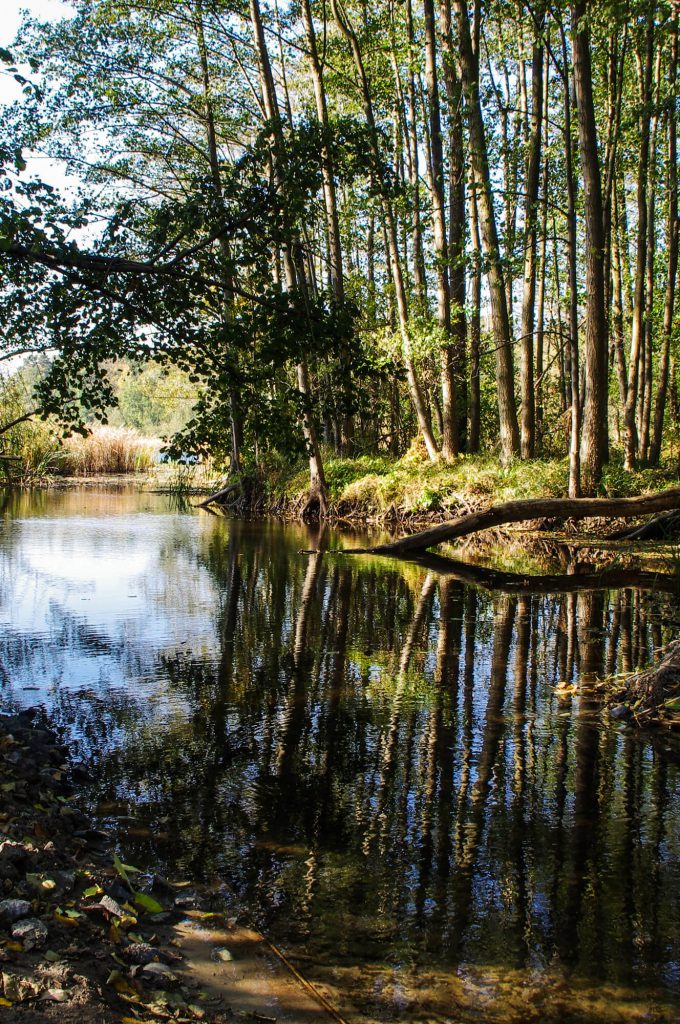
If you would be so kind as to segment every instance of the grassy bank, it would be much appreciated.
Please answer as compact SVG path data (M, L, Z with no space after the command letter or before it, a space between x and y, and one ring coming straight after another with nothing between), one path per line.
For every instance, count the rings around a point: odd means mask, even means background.
M460 457L454 464L431 463L415 452L396 460L382 457L362 457L354 459L327 458L325 465L330 501L334 515L347 518L440 517L488 504L520 499L567 495L568 487L568 463L566 459L515 461L504 467L497 457L485 455ZM612 497L624 497L667 488L678 482L677 464L627 473L618 458L607 467L603 482L603 494ZM289 469L281 464L268 472L266 485L272 504L287 504L294 506L303 502L307 496L308 478L306 466Z

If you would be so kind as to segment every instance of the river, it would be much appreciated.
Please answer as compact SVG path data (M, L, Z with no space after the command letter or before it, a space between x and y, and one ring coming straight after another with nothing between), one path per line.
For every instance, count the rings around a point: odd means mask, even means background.
M424 566L378 558L302 554L319 540L304 526L226 520L183 507L173 498L130 490L79 489L4 494L0 549L0 710L39 705L64 729L76 757L89 768L84 798L119 839L126 861L176 877L208 881L226 892L351 1021L604 1023L680 1021L680 748L677 742L612 723L601 710L597 678L645 664L680 627L677 597L660 587L496 589ZM322 544L341 548L347 536L328 530Z

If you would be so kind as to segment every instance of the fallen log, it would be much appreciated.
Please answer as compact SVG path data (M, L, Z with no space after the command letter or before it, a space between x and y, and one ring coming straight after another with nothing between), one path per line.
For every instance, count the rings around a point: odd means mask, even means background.
M454 540L491 528L518 522L547 518L578 519L597 517L626 518L680 509L680 487L656 494L638 497L614 499L606 498L550 498L513 501L491 507L485 510L457 517L449 521L395 541L366 548L353 548L344 550L345 554L378 554L401 556L424 551L443 542Z
M240 486L238 483L231 483L210 495L195 506L197 508L208 508L209 504L223 502L224 499L230 494L239 490Z
M641 525L626 528L611 534L609 539L616 540L657 540L661 541L672 540L680 535L680 512L673 510L655 517Z

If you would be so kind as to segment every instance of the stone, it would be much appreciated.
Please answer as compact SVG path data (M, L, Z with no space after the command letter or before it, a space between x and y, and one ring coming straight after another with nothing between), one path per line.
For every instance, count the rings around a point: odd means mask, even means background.
M13 924L17 921L28 916L31 911L31 905L28 901L19 899L10 899L0 902L0 923L7 924Z
M611 717L616 720L621 720L630 716L630 709L624 704L620 704L612 707L609 712Z
M128 960L136 964L147 965L156 959L160 959L159 949L146 943L133 943L123 950L123 956Z
M46 944L48 936L48 930L44 923L37 919L33 918L28 918L20 921L12 927L12 937L23 944L24 950L28 951L43 948Z

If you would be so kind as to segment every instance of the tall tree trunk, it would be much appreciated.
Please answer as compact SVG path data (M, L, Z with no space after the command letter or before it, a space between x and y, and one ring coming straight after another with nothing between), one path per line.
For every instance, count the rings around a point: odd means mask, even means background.
M545 59L544 64L543 106L544 110L543 124L545 155L543 168L540 229L540 274L538 282L536 328L536 352L535 356L536 374L536 446L541 451L543 442L544 409L543 404L544 381L545 302L548 213L548 190L550 167L547 150L549 138L549 109L548 96L550 63Z
M480 376L481 320L482 258L477 209L476 189L471 182L469 199L472 272L470 278L471 289L470 344L470 416L468 446L468 453L478 453L480 445L480 419L481 409Z
M678 181L677 158L677 122L676 105L674 99L669 106L667 114L667 179L668 201L666 236L667 254L667 269L662 338L652 440L650 448L649 460L652 466L658 465L662 448L663 428L668 389L670 352L673 327L675 294L678 260ZM676 96L678 53L678 31L677 18L672 21L672 44L669 74L669 91L672 98Z
M544 16L542 12L537 23L532 59L532 92L531 123L526 180L526 191L524 225L524 276L521 330L521 395L522 403L521 426L521 454L524 459L532 458L535 453L536 427L534 373L534 346L538 197L543 123L543 76L544 46L542 38Z
M466 351L467 329L465 308L466 302L466 260L465 245L466 223L465 174L465 154L461 142L463 138L462 85L456 66L453 49L450 0L440 0L440 26L442 42L442 60L447 102L449 172L449 272L451 307L451 331L453 342L453 370L456 387L459 445L466 433L468 399L467 394Z
M657 51L654 91L652 99L653 111L651 118L647 194L647 216L645 304L645 316L643 378L642 398L640 412L640 456L645 463L649 454L653 381L653 324L655 255L656 245L656 167L657 163L656 144L659 117L658 113L661 79L661 46Z
M569 497L579 497L581 493L580 436L581 422L580 369L578 303L576 185L573 163L572 110L566 34L561 27L563 67L563 91L566 181L568 209L567 214L568 248L569 310L568 344L570 391Z
M202 78L202 88L205 111L206 133L212 185L219 205L225 213L214 113L211 91L210 71L204 29L202 0L198 0L196 7L196 30ZM237 390L233 383L228 387L231 447L230 470L231 475L239 475L242 469L243 423L243 414ZM233 315L233 282L231 270L232 262L229 240L223 233L219 242L224 261L222 271L222 277L226 291L225 314L228 319ZM227 363L234 363L230 353L226 353Z
M344 300L344 288L342 250L333 162L328 146L324 145L321 150L321 161L326 228L328 240L329 274L331 291L335 300L341 304ZM327 134L329 125L327 105L322 65L319 56L313 19L309 0L302 0L302 13L305 26L318 120ZM353 416L348 412L344 412L341 417L341 448L344 455L351 454L354 436L354 427ZM343 390L351 387L349 366L346 352L340 352L340 367Z
M283 133L269 54L267 48L258 0L248 0L260 76L263 102L267 119L271 126L271 147L274 178L278 185L282 182L281 163L283 148ZM302 428L309 459L310 479L309 500L302 515L317 507L321 518L326 515L327 507L327 488L316 426L312 409L312 399L308 368L305 359L300 359L296 369L299 391L302 397ZM296 239L287 239L282 248L282 253L286 287L292 291L298 287L305 288L306 283L295 264L293 249Z
M417 134L417 109L415 79L415 63L412 0L407 0L407 24L409 51L409 64L407 81L408 95L408 119L407 142L409 160L408 165L410 181L413 192L413 218L412 239L414 284L418 304L424 308L427 300L427 283L423 248L420 200L419 148ZM399 79L398 67L394 72Z
M429 412L420 381L418 377L412 352L407 299L400 257L395 212L386 186L370 89L357 36L345 12L341 10L339 0L332 0L333 13L340 30L349 43L358 78L367 126L375 177L379 186L389 253L391 271L393 282L402 343L403 358L406 367L409 389L427 452L431 461L437 461L438 452L431 426Z
M625 467L631 471L637 463L639 438L636 416L640 386L640 363L643 350L647 248L647 192L650 149L650 109L653 57L653 23L649 23L645 32L645 52L637 55L640 85L639 152L637 171L637 202L638 214L635 279L630 353L628 375L628 389L624 411L625 439Z
M628 388L628 378L625 358L624 343L623 282L623 270L621 257L619 216L618 205L618 193L615 188L613 194L612 233L611 247L612 251L612 330L615 362L619 392L620 407L624 410L626 401Z
M473 51L467 0L453 0L458 22L460 63L469 132L470 156L476 185L482 242L488 267L488 280L490 292L493 330L496 352L496 377L502 459L508 461L519 452L519 430L514 389L514 372L511 334L491 185L487 148L479 92L479 70L477 54Z
M587 0L581 0L571 4L572 20L572 43L574 82L578 120L581 164L584 186L586 241L586 331L583 359L585 375L585 394L581 446L582 486L585 494L595 493L600 483L603 466L607 456L608 366L607 317L605 305L603 204L592 85L590 34L587 16L592 4Z
M434 241L438 323L443 335L441 344L440 371L442 398L442 455L447 462L451 460L458 454L458 436L456 410L456 390L454 374L454 351L451 341L451 309L449 279L449 259L445 207L444 163L438 78L434 0L423 0L425 28L426 73L430 137L430 151L432 170L432 221Z

